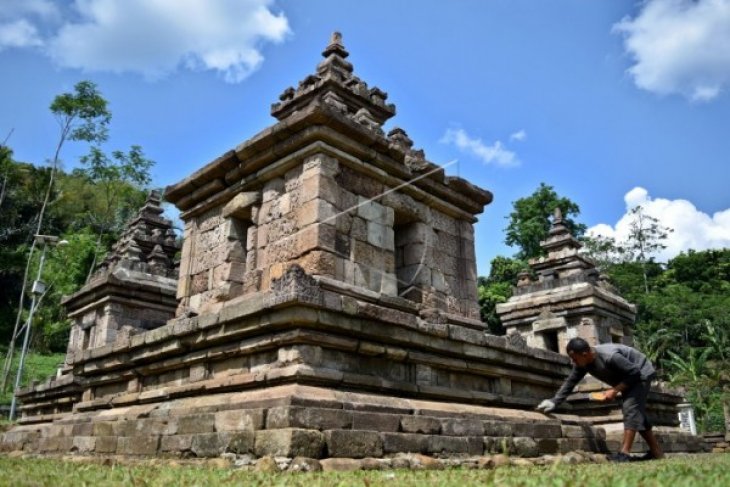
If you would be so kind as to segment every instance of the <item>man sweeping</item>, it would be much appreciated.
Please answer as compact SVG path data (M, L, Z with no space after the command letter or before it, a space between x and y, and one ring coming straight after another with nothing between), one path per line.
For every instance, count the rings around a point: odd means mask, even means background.
M624 432L621 450L608 458L613 461L620 462L639 460L659 459L663 457L663 453L652 430L652 426L647 417L646 404L651 382L656 376L655 369L645 355L633 348L618 344L602 344L591 347L583 338L573 338L568 342L566 350L574 365L569 376L553 398L544 400L536 408L545 413L551 412L562 403L587 373L613 387L601 397L606 401L614 400L620 393L623 399L622 408L624 420ZM643 437L651 450L642 457L631 457L630 452L637 432Z

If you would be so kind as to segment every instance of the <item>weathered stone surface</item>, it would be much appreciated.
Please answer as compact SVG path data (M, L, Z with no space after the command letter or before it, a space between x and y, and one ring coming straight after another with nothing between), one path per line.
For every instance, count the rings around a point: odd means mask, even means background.
M327 449L329 456L336 457L365 458L363 457L378 457L383 455L383 443L379 434L373 431L351 430L329 430L324 432Z
M398 433L381 433L384 454L405 452L422 453L427 451L428 447L428 436L420 434Z
M118 439L116 436L96 436L95 452L98 454L109 454L116 453L117 449Z
M261 456L269 455L293 457L298 456L303 456L313 458L321 458L324 446L324 437L322 433L317 431L292 428L284 428L284 429L257 431L255 438L255 451L256 455Z
M160 441L160 452L173 452L177 453L191 450L193 435L170 435L168 436L163 436Z
M474 455L481 455L484 451L483 439L480 437L460 437L438 436L428 436L427 452L437 454L449 454L460 453Z
M481 421L477 420L463 419L447 419L442 421L441 434L449 436L484 436L484 428Z
M399 415L391 414L386 414L359 412L352 412L352 428L355 430L365 430L383 432L397 432L401 423L401 419Z
M352 427L352 412L336 409L312 408L291 407L271 408L267 413L266 422L267 429L290 428L318 429L322 430L329 429L344 429Z
M254 409L250 410L231 410L215 413L214 423L215 431L221 432L230 431L250 431L262 429L264 420L264 411L261 409Z
M190 450L196 457L214 457L220 455L227 447L229 438L226 433L205 433L203 434L193 434Z
M516 437L512 439L511 449L510 447L511 452L518 456L523 457L537 457L539 454L539 447L537 442L533 438L525 437Z
M117 453L125 455L156 455L160 441L160 437L156 435L153 436L145 436L123 437L118 437Z
M407 416L402 418L400 422L402 431L409 433L434 434L439 434L441 430L441 421L435 418L420 416Z
M73 443L72 450L82 454L94 452L96 447L96 438L91 436L75 436L73 439Z

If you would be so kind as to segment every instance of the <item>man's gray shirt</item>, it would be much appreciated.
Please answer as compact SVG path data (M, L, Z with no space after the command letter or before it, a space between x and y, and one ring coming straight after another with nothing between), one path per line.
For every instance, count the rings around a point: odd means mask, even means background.
M552 400L557 405L563 402L587 373L600 380L612 386L622 383L626 384L627 390L639 382L653 379L656 373L654 368L645 355L633 348L618 344L603 344L592 347L596 354L595 361L583 368L574 366L569 376Z

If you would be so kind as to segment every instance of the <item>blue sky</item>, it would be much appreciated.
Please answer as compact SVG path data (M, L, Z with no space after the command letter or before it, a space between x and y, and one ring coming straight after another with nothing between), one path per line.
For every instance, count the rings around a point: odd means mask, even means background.
M14 128L9 144L17 159L40 164L52 155L58 129L47 107L53 98L84 78L94 81L111 104L113 116L108 149L124 149L138 143L157 164L153 170L154 185L165 186L179 180L274 122L268 111L283 90L313 72L332 31L340 30L357 76L387 92L398 113L385 127L401 126L434 163L459 162L446 169L494 192L495 199L476 224L479 274L487 273L491 257L515 253L502 243L511 203L546 182L581 206L580 220L601 233L623 238L628 225L627 210L638 203L674 230L662 260L688 248L730 247L730 129L730 0L593 0L570 0L352 1L74 0L0 0L0 141ZM63 155L65 169L72 169L86 149L70 144Z

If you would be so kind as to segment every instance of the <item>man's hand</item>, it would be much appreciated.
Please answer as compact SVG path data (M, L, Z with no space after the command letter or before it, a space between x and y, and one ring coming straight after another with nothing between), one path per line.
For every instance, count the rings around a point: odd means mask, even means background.
M604 400L607 401L611 401L615 399L619 393L620 392L613 388L604 392Z
M537 410L542 412L545 413L549 413L555 410L556 406L556 405L552 400L548 399L546 399L541 402L536 408Z

